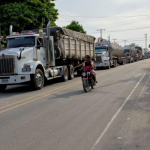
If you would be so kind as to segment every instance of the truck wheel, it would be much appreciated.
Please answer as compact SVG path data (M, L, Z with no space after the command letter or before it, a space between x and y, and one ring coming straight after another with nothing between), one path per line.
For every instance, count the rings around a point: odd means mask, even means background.
M69 76L69 78L70 80L74 79L74 69L72 65L68 66Z
M0 92L4 92L7 86L8 85L0 85Z
M123 58L122 62L123 60L122 65L125 65L125 60Z
M64 82L65 80L65 83L68 79L68 77L69 75L67 66L63 66L63 75L62 78Z
M116 61L116 68L118 66L117 61L116 59L115 63Z
M35 74L31 76L31 85L33 89L38 90L42 89L44 85L44 77L43 73L40 69L36 69L36 70Z
M117 67L117 60L114 60L114 67Z

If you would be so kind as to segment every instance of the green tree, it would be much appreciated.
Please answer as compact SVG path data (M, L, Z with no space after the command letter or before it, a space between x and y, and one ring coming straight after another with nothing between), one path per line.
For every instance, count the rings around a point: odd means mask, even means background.
M87 34L86 33L86 32L83 28L83 26L79 24L80 23L76 21L72 21L68 26L64 27L64 28L68 29L79 32Z
M2 33L3 36L5 36L9 34L9 26L12 25L13 25L13 31L18 32L19 32L22 30L38 29L46 26L49 20L52 22L51 25L52 26L56 26L55 22L58 18L58 11L59 10L55 9L55 4L52 2L55 0L5 0L2 2L1 0L0 5L0 21Z

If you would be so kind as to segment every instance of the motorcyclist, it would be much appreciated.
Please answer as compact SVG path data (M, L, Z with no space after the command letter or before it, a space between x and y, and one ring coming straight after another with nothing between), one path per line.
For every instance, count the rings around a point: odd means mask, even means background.
M73 68L75 69L82 66L82 70L84 68L86 70L90 71L91 75L93 76L93 80L94 80L96 86L97 81L96 80L96 74L94 70L95 69L95 65L93 61L91 60L89 55L87 55L85 56L86 60L87 61L85 61L81 64Z

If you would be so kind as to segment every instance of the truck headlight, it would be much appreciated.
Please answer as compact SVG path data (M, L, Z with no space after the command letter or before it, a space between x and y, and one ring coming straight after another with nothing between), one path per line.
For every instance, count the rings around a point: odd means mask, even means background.
M30 72L31 70L31 68L22 68L22 71L25 72Z

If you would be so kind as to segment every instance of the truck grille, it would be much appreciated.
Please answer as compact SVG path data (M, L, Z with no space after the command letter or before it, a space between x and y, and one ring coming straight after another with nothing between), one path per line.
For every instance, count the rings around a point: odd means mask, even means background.
M16 72L14 72L15 68L15 61L14 56L9 56L3 55L1 56L0 57L0 75L4 75L13 74Z
M96 56L96 62L102 63L102 57L100 56Z

